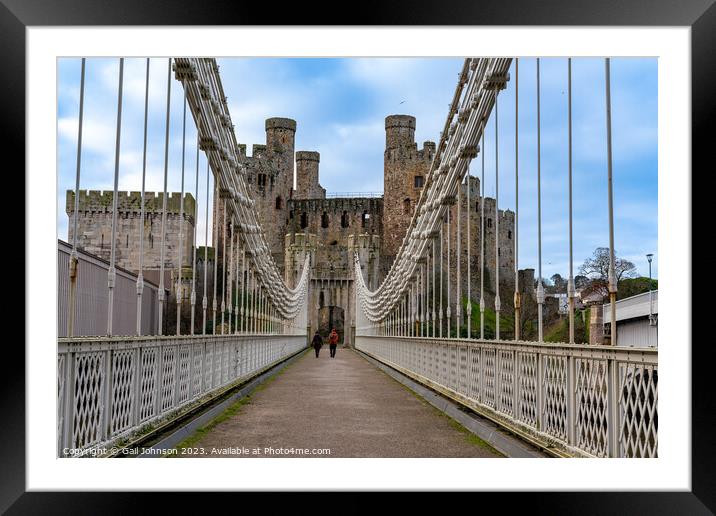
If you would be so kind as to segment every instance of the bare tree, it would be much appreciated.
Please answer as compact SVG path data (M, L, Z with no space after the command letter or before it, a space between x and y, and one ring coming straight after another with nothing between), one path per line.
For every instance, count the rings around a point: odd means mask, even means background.
M586 290L596 291L604 296L608 295L608 282L610 257L609 248L601 247L597 247L591 258L587 258L580 268L580 273L591 280ZM636 268L632 262L618 257L615 251L615 278L618 284L622 277L628 278L635 276Z

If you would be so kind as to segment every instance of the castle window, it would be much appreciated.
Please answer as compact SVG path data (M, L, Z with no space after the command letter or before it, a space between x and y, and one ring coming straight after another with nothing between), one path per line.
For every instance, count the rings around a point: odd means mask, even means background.
M370 218L370 213L369 215L367 211L364 211L362 215L362 227L366 227L366 224L367 222Z
M321 223L321 227L324 228L328 228L329 226L329 218L327 212L324 211L322 215Z
M424 184L424 176L420 175L418 175L414 177L414 184L415 188L422 188Z
M344 211L342 216L341 219L341 225L344 229L345 228L349 227L349 217L347 211Z
M279 210L282 209L282 200L281 196L277 196L276 198L275 205L275 209Z
M300 225L301 229L305 229L308 225L308 217L306 212L303 212L301 215Z
M258 174L258 178L257 182L258 186L262 188L265 187L266 181L266 175L264 174Z
M319 308L323 308L324 306L324 293L322 290L319 295Z
M103 248L104 246L104 234L101 235L101 240L100 247Z
M476 201L475 206L475 211L478 212L479 212L479 201Z
M126 246L128 249L128 244L129 236L127 233L126 238Z
M151 248L153 249L153 236L150 232L149 239Z
M511 230L508 230L508 239L511 239L512 238L512 234Z
M273 190L274 184L274 179L275 179L273 175L270 178L270 185Z
M409 198L406 198L403 202L403 208L404 214L410 214L411 212L411 203Z
M493 219L489 218L487 220L487 226L488 228L492 228L492 220Z

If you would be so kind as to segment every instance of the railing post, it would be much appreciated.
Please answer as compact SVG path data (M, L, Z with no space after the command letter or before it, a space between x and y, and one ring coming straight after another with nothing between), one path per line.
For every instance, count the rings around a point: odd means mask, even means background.
M619 432L618 409L618 364L615 357L607 359L608 374L607 381L607 419L608 451L609 457L618 457L619 453L619 445L618 440Z
M64 404L64 419L62 444L63 448L72 448L74 444L74 412L75 384L74 386L75 376L74 372L75 366L75 353L68 350L66 354L65 371Z
M520 420L519 416L520 398L520 383L519 379L521 374L520 365L520 353L516 350L514 350L513 355L513 417L516 421Z
M573 354L570 354L567 359L567 434L568 444L575 447L576 441L576 388L575 365L575 359Z
M108 349L105 353L105 360L106 360L104 369L105 378L103 391L101 395L103 399L102 404L102 408L103 412L101 418L100 440L104 440L108 439L111 433L111 408L112 388L112 351Z
M543 428L543 411L544 393L543 362L543 356L541 350L538 350L536 355L537 367L537 392L536 423L537 429L541 431Z
M162 376L163 356L163 346L161 343L157 348L156 372L155 393L154 408L154 412L153 416L157 416L161 414L162 410L162 404L161 400L163 388Z
M132 401L132 426L136 427L139 423L139 406L141 402L140 391L141 383L141 345L138 345L134 354L135 359L134 366L134 374L131 399Z

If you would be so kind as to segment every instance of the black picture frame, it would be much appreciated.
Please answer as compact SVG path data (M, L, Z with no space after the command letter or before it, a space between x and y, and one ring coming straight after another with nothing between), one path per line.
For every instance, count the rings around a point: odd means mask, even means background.
M711 171L716 89L716 7L713 0L551 0L540 2L527 0L453 1L431 2L408 0L386 2L364 1L351 7L342 17L336 13L332 19L318 14L331 11L297 2L274 10L261 1L243 4L226 0L121 1L93 0L0 0L0 49L4 79L0 96L0 144L4 156L15 156L24 171L24 153L16 151L25 147L25 56L25 30L28 26L161 25L439 25L612 26L687 26L691 28L692 118L692 170ZM715 424L716 405L711 377L713 338L692 346L691 321L684 321L684 352L692 351L692 488L690 492L487 493L471 494L468 502L487 509L492 503L515 510L522 506L532 512L583 514L709 514L716 511L716 478L714 474ZM0 402L2 421L0 428L0 511L10 514L99 514L137 511L150 506L148 498L161 497L162 512L186 512L190 507L188 495L180 493L142 494L122 492L90 493L73 492L57 493L25 492L25 352L15 341L6 343ZM376 506L360 499L344 504L340 511L373 510ZM423 496L417 493L404 499L404 512L423 506ZM247 496L272 506L282 498L243 494L242 507L248 508ZM295 507L307 498L295 493L283 498ZM698 175L686 171L678 171L694 183ZM24 246L14 245L12 250L24 256ZM215 502L223 502L228 495L213 495ZM682 300L691 303L696 312L696 301Z

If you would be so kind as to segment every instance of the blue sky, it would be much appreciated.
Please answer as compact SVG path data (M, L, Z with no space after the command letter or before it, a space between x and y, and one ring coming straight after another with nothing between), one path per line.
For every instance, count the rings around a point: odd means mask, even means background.
M217 60L239 142L248 144L265 143L264 119L275 116L297 119L296 150L315 150L321 153L320 182L330 192L382 192L383 186L384 117L393 113L410 114L417 118L416 141L438 140L463 60L448 58L246 58ZM611 76L615 243L617 254L634 262L640 275L648 275L647 253L655 253L652 276L658 277L657 233L657 59L618 58L611 61ZM580 58L572 60L573 111L574 273L597 246L608 246L607 177L604 59ZM567 59L541 58L541 144L543 277L568 273L567 122ZM112 190L113 181L118 75L118 59L87 59L86 72L81 189ZM519 60L520 268L537 266L537 225L536 62L532 57ZM66 190L75 187L80 70L80 59L59 59L58 64L58 238L67 239ZM119 189L139 191L141 184L145 59L125 59ZM162 191L167 59L151 59L148 135L147 191ZM500 207L515 210L515 94L513 64L510 83L498 98ZM173 80L170 133L169 190L181 190L182 96L180 84ZM485 135L485 192L492 197L495 189L494 110ZM196 157L196 131L187 112L187 146L185 168L185 189L194 192ZM204 156L200 156L199 204L206 202ZM204 220L200 217L197 236L198 245L204 244ZM480 156L471 165L471 175L481 175Z

